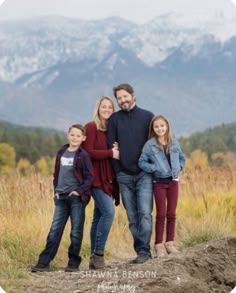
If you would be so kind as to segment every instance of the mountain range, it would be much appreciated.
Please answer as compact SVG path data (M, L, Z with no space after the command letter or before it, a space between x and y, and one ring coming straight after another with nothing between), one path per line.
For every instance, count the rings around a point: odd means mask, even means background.
M236 18L228 19L220 14L211 19L199 18L191 22L181 15L167 14L156 18L144 24L136 24L117 17L112 17L102 20L88 21L55 16L17 21L0 21L0 119L23 125L40 126L66 130L70 124L77 122L84 123L92 118L92 114L96 99L102 95L112 95L112 87L122 82L127 82L134 86L138 106L151 110L155 114L164 114L169 119L176 134L183 135L224 123L235 121L236 105Z

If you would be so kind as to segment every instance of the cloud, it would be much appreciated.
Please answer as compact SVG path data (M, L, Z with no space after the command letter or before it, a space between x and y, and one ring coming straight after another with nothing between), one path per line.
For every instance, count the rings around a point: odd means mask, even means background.
M5 0L0 0L0 7L2 5Z
M236 7L236 0L232 0L233 3Z
M142 23L151 19L161 14L173 12L179 12L190 16L195 13L204 14L214 13L214 11L221 12L229 16L234 6L232 1L236 2L236 0L201 0L197 1L183 0L121 0L62 0L6 0L0 10L0 19L23 18L45 15L61 15L78 18L87 19L99 19L111 16L118 16L133 21Z

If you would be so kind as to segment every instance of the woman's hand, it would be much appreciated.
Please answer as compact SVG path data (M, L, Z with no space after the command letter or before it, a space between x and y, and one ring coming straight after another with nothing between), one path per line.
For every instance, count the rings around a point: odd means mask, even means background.
M112 158L115 159L119 160L119 149L118 151L117 147L113 147L112 150L113 154Z

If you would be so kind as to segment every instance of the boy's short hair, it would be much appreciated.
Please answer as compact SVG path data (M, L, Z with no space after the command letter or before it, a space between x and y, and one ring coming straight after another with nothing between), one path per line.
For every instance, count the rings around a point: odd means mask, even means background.
M68 130L68 134L70 132L72 128L76 128L80 130L81 130L82 133L85 137L86 135L86 131L85 127L80 124L75 124L71 126L70 126Z
M117 98L117 94L116 96L117 91L121 90L125 90L126 91L130 94L132 95L134 93L134 89L133 88L130 84L125 83L121 83L123 84L120 84L115 87L113 87L113 93L115 97L116 98Z

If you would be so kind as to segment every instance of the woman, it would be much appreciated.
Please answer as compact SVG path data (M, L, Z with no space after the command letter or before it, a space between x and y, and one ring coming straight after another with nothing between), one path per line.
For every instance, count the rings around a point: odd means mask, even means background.
M89 153L92 161L94 172L94 180L92 186L92 194L94 201L94 211L92 224L90 233L91 243L91 254L89 266L90 269L99 269L104 268L105 264L104 257L105 245L113 222L114 214L113 196L115 183L115 176L113 173L110 158L119 159L119 153L118 146L114 145L113 149L108 149L106 134L107 128L107 121L114 111L114 104L110 97L102 97L97 101L94 113L94 120L85 124L87 138L82 147Z

